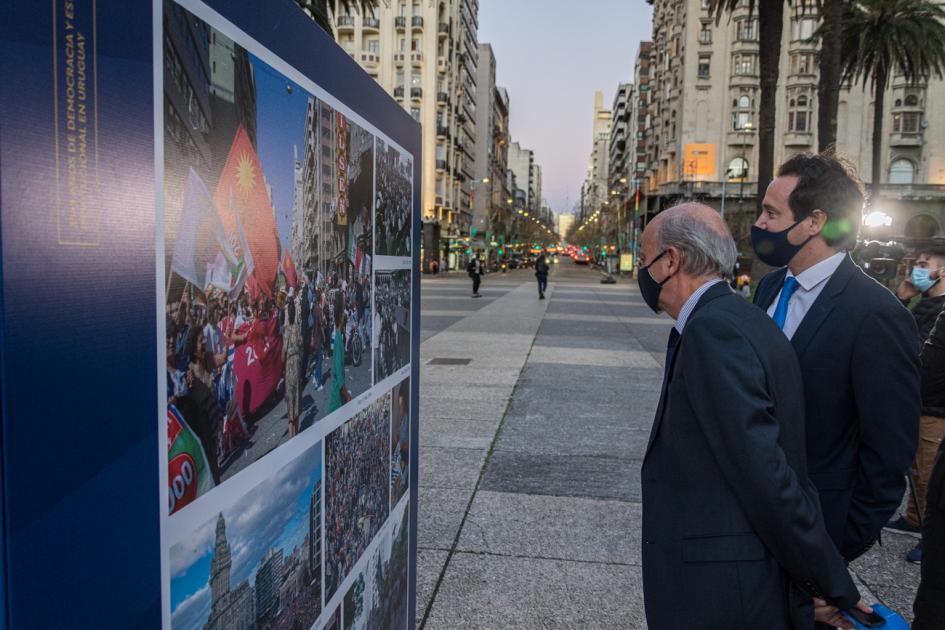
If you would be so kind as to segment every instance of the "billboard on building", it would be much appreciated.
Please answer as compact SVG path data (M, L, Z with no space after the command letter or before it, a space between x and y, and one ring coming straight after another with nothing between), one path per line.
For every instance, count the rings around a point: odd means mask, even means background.
M714 178L717 170L716 165L717 153L716 144L690 143L684 145L684 156L682 168L684 179L689 180L710 180Z
M0 92L2 247L3 332L3 427L4 514L8 522L6 592L1 611L14 627L68 627L80 618L100 627L227 628L310 628L363 626L383 617L388 627L414 627L415 590L419 263L419 126L291 1L155 0L150 3L54 0L5 8L0 34L5 82ZM48 378L27 379L32 367L46 364ZM36 444L34 456L25 458L24 444ZM58 606L42 605L56 592Z

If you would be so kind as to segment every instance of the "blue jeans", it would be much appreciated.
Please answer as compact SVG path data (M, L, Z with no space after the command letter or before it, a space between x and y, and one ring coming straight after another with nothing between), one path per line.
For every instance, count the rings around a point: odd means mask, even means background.
M537 276L538 284L539 294L543 294L547 288L547 276Z
M318 348L315 352L315 372L314 376L315 382L317 386L322 386L322 361L323 353L321 348Z

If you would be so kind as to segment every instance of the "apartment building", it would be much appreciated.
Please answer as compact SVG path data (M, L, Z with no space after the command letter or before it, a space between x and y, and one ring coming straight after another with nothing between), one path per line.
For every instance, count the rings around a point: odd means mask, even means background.
M603 93L598 90L595 94L595 103L593 125L593 140L587 178L582 189L582 200L581 221L592 214L603 205L609 196L608 177L609 179L610 136L612 124L612 111L603 107Z
M683 198L699 198L721 209L724 198L726 217L742 251L749 251L748 235L755 213L758 111L760 105L758 16L749 16L747 1L718 24L709 14L709 0L653 0L653 42L650 58L649 123L643 131L646 137L646 202L651 214ZM890 235L943 236L945 189L945 117L927 115L927 104L945 99L945 81L933 80L924 86L906 86L901 76L893 78L886 92L887 118L884 124L882 181L877 183L875 204L888 213ZM781 50L774 157L776 165L793 154L817 150L817 44L811 38L820 23L815 12L786 5ZM841 91L837 145L838 151L853 161L863 179L869 182L871 167L873 93L859 85L848 85Z
M460 268L464 265L472 218L471 200L474 196L475 131L478 52L478 0L395 0L379 3L373 14L361 15L355 7L343 7L335 0L333 26L338 43L389 93L422 125L422 189L421 210L424 223L435 227L436 238L424 238L424 261L440 260L440 267Z

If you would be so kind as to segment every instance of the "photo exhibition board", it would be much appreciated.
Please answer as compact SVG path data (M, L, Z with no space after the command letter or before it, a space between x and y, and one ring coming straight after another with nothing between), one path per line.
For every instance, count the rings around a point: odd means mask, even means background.
M0 240L2 248L2 543L0 627L325 628L415 628L419 318L419 125L291 0L159 0L129 4L114 0L52 0L34 3L6 3L0 11L0 63L6 80L0 90Z

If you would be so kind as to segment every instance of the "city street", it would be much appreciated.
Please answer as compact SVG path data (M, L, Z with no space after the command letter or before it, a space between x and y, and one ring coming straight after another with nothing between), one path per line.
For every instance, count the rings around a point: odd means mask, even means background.
M576 266L564 256L550 277L547 301L539 301L531 269L484 276L481 299L470 298L470 280L463 274L423 278L422 307L418 578L417 626L430 630L466 628L644 628L640 550L641 505L639 472L659 394L666 340L672 321L666 316L653 314L644 304L633 281L624 278L616 285L601 285L598 269ZM918 581L918 568L902 560L915 539L884 532L883 543L852 565L865 599L883 602L911 617L911 604Z

